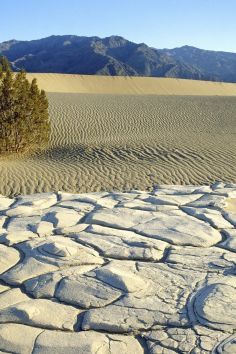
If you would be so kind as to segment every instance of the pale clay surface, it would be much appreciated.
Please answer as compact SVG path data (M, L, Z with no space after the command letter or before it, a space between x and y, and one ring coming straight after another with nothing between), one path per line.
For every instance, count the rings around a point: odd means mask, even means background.
M211 186L159 186L152 192L133 191L125 193L116 192L110 193L71 194L61 192L29 195L11 199L0 195L0 353L33 354L148 354L173 354L180 353L203 354L236 354L236 348L236 202L236 184L215 183Z

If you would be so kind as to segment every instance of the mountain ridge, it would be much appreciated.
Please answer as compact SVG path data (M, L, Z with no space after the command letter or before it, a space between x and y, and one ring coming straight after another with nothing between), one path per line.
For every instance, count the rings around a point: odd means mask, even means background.
M115 35L103 38L96 36L91 37L71 35L65 35L61 36L54 35L37 40L25 41L11 40L0 43L0 54L6 56L10 61L14 70L26 69L28 72L49 73L62 73L92 75L127 76L142 76L179 78L200 80L230 82L236 82L236 53L206 50L187 45L171 49L157 49L149 46L144 43L135 43L120 36Z

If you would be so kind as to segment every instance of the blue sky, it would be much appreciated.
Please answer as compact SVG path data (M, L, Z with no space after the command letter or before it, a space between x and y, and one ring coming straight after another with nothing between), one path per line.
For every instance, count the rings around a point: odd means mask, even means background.
M0 2L1 22L0 42L11 39L26 40L36 39L55 34L70 34L90 36L94 35L105 37L113 34L122 36L135 42L144 42L151 46L158 48L172 48L187 44L206 49L230 51L236 52L236 0L8 0Z

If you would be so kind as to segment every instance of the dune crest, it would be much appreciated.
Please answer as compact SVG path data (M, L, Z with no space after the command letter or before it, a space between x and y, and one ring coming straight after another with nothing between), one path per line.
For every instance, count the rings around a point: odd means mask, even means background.
M113 94L146 95L154 94L157 95L181 95L216 96L236 96L236 84L195 80L190 80L170 78L142 77L103 76L93 75L58 74L44 73L31 73L27 75L30 80L36 77L38 81L39 86L47 92L55 92L80 93L103 94Z

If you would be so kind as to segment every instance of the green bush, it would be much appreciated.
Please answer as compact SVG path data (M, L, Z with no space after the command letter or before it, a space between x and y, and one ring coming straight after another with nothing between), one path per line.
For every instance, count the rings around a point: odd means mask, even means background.
M14 74L11 70L8 60L4 57L0 57L0 154L21 153L31 152L39 148L43 148L48 141L50 133L50 127L48 111L48 101L45 93L43 90L39 90L36 79L33 79L31 83L27 80L25 71Z

